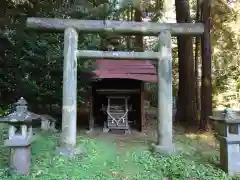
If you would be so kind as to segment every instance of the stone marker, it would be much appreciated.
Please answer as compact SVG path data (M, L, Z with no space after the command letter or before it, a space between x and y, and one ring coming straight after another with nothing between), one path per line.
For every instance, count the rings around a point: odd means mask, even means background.
M52 116L45 114L43 115L41 115L41 129L44 131L48 131L57 132L57 129L55 128L56 122L56 118L55 120Z

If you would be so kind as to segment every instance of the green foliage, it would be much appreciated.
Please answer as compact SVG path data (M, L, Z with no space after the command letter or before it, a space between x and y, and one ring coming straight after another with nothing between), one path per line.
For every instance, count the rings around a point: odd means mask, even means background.
M219 93L228 90L232 90L227 85L231 83L231 81L238 79L239 75L239 48L240 50L239 40L240 36L239 31L239 26L237 26L240 16L239 17L240 4L236 1L234 3L235 7L229 7L226 1L220 0L216 0L218 1L214 1L214 8L212 9L213 27L212 31L213 67L213 77L214 81L215 93Z
M56 146L59 135L48 136L44 135L37 140L32 146L32 166L30 179L36 179L43 180L47 179L52 180L58 179L63 180L67 178L74 179L96 180L117 179L133 179L144 180L148 179L157 180L167 178L173 180L186 180L190 179L209 180L217 180L222 179L226 180L231 179L222 171L216 168L207 162L203 162L204 157L199 153L193 153L189 155L185 152L176 156L168 157L153 154L142 147L146 145L135 144L126 148L127 151L120 151L115 144L106 141L90 139L84 136L78 137L78 141L82 147L85 147L87 154L83 156L83 155L70 159L54 155L54 151ZM7 149L1 149L1 163L0 167L1 179L5 180L10 179L25 179L25 177L17 176L9 176L6 169L7 157L5 157ZM192 160L198 158L197 163Z
M25 29L25 21L28 16L49 17L84 19L117 19L126 15L126 8L118 10L115 8L116 2L114 1L110 2L105 0L97 1L70 1L66 0L62 1L45 0L41 1L37 1L30 0L21 2L15 1L7 1L3 0L1 4L5 11L3 12L12 12L8 14L0 14L0 18L9 22L1 25L5 26L0 33L10 45L4 49L1 49L0 60L0 72L1 94L0 99L4 105L11 103L22 95L28 101L30 105L45 104L61 104L62 86L62 73L63 59L62 55L63 47L63 33L58 34L54 33L41 33L34 31ZM87 88L88 84L91 79L86 77L86 74L92 74L91 60L78 60L78 103L84 103L85 99L82 95L82 91ZM79 33L79 49L102 49L102 46L108 46L101 44L101 39L108 38L109 34L102 33L98 35ZM122 46L117 47L120 50L126 50L124 43L118 43ZM149 10L153 9L153 5L148 3ZM7 43L1 40L4 47ZM120 38L122 42L125 40Z
M0 116L3 116L5 114L5 110L4 109L0 107Z
M64 17L68 16L74 18L85 19L103 19L103 14L107 15L111 9L102 9L102 4L107 2L98 3L100 4L87 8L94 10L95 8L95 13L86 12L80 8L73 8L78 6L75 1L73 5L67 1L43 1L37 2L31 0L20 3L15 2L14 6L10 3L2 4L6 10L15 12L8 17L4 17L3 19L8 18L11 20L7 25L5 30L0 33L10 45L1 51L0 58L0 71L1 95L0 97L3 104L7 104L11 103L21 96L26 98L30 105L43 104L61 104L63 69L63 58L62 54L63 50L63 33L58 34L54 33L41 33L34 31L25 29L25 21L27 16L50 17ZM91 80L92 69L90 60L79 60L78 63L78 103L82 103L85 101L82 92L86 89L88 84ZM100 39L98 35L88 35L80 33L79 36L79 49L99 49L100 43ZM87 0L81 5L87 7ZM1 41L5 46L6 42Z

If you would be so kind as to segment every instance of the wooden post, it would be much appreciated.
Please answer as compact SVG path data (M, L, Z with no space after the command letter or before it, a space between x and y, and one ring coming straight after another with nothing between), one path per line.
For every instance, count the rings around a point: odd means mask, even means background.
M164 31L160 34L159 39L160 44L159 51L160 53L158 61L158 137L157 144L154 148L155 151L161 153L165 154L169 154L173 153L174 147L173 148L172 115L172 60L171 39L171 35L169 31Z
M90 90L89 108L89 131L92 131L94 127L94 119L93 110L94 106L93 108L94 104L94 97L92 96L94 96L92 88Z
M145 126L145 103L144 99L145 101L144 96L144 82L141 82L140 96L141 110L140 109L141 113L141 118L140 127L140 131L142 131L144 126Z
M63 94L62 115L62 133L61 142L62 146L63 144L71 147L75 147L76 143L76 134L77 112L77 57L76 55L78 43L78 34L74 28L67 28L66 30L65 28L64 39L64 55L63 76Z

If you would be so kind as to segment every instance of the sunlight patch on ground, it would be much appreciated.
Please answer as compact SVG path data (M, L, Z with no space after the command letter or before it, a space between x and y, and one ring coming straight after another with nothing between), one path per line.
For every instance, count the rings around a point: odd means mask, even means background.
M200 133L202 134L196 133L189 133L185 134L186 137L192 140L195 140L201 143L205 143L209 145L210 146L217 147L218 145L218 143L213 134L209 132L205 132L207 133Z

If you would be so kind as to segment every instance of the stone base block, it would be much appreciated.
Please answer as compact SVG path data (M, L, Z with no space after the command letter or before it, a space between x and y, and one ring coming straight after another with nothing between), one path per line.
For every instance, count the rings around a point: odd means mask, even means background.
M154 152L159 153L163 155L169 155L167 156L171 155L174 155L176 152L175 146L172 144L173 145L163 146L155 144L154 144L153 147L152 146Z
M109 131L109 129L104 127L103 130L104 133L108 133Z
M93 128L91 128L85 132L87 133L85 134L89 134L93 132L94 131Z
M60 146L56 148L56 154L59 155L67 157L72 158L77 155L84 154L86 153L86 150L84 148L80 146L76 147Z

